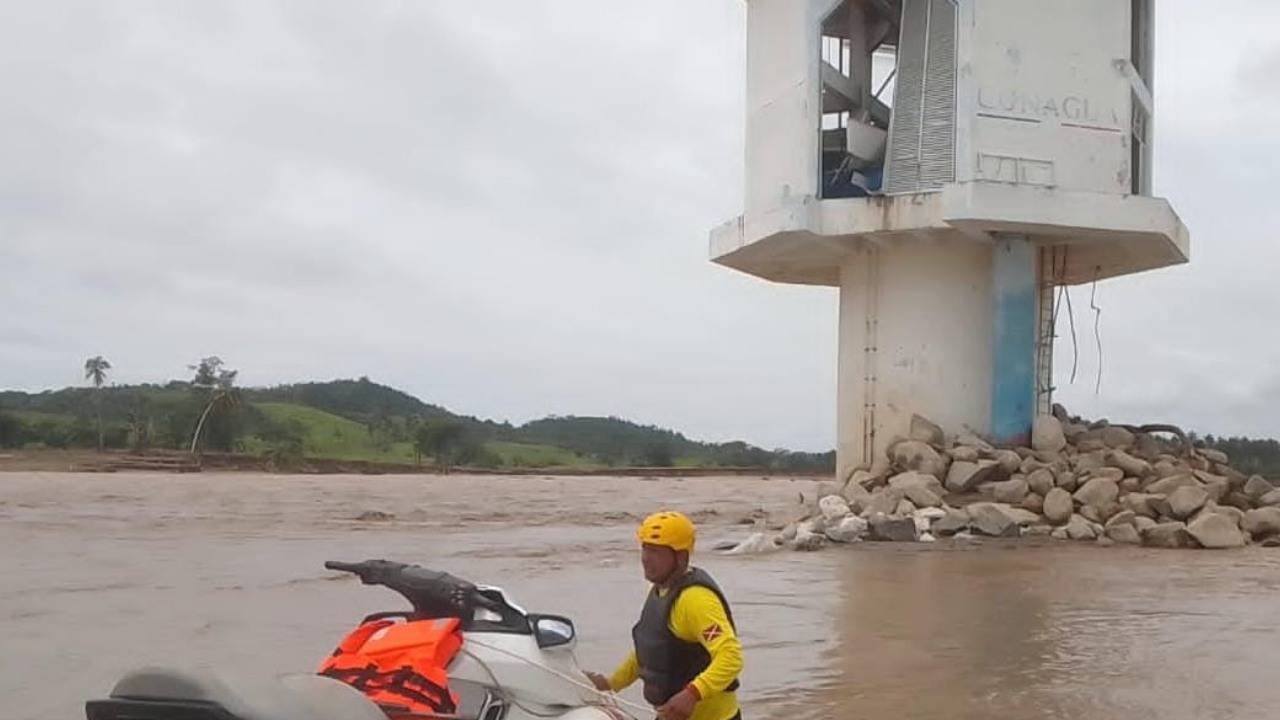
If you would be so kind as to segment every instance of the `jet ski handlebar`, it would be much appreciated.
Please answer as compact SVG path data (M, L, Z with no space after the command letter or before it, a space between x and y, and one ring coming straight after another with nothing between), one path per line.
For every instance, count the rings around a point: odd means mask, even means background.
M482 594L474 584L441 571L435 571L416 565L378 559L372 559L354 563L329 560L324 563L325 568L355 574L363 584L383 586L403 596L413 607L414 615L421 618L457 617L466 621L472 617L477 606L497 612L502 612L501 604Z

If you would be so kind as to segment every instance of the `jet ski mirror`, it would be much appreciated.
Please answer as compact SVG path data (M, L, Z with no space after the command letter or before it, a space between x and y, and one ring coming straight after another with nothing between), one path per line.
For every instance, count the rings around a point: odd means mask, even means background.
M571 620L560 616L540 615L534 615L529 618L531 622L535 639L540 648L547 648L568 645L574 642L576 635L574 626Z

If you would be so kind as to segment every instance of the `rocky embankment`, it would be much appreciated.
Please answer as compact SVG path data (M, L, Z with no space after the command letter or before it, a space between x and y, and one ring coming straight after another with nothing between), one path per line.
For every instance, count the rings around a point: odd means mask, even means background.
M885 541L930 542L941 537L995 537L1048 536L1062 540L1172 548L1237 548L1251 543L1280 544L1280 491L1260 476L1247 476L1233 469L1224 453L1191 445L1181 431L1171 426L1128 426L1083 422L1056 408L1054 415L1036 418L1031 447L998 448L967 432L948 439L937 425L916 416L909 438L894 443L888 451L890 466L883 474L856 471L841 485L827 483L802 515L772 536L758 536L734 549L741 553L768 546L812 551L832 542Z

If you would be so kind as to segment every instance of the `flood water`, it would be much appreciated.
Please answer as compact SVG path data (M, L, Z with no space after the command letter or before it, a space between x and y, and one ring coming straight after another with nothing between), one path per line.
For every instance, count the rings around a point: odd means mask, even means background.
M629 631L645 590L631 533L640 516L669 505L695 515L703 548L696 561L717 577L733 601L748 661L741 691L747 718L911 718L917 720L1095 718L1176 720L1275 717L1280 706L1280 602L1280 550L1169 551L1065 545L1036 547L998 542L953 546L860 545L818 552L723 558L706 550L717 539L742 537L749 530L735 523L758 507L780 509L814 486L806 481L713 478L667 479L217 475L0 474L0 627L3 639L0 708L13 720L83 718L83 700L105 694L118 675L138 665L168 663L245 673L279 674L313 669L362 614L402 606L399 597L322 569L323 560L378 557L415 562L503 588L529 610L570 615L578 626L581 666L607 673L628 649Z

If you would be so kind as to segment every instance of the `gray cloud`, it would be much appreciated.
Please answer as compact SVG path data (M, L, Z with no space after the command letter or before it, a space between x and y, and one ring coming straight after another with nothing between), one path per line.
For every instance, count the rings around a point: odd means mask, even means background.
M678 428L696 436L821 450L834 442L835 291L773 285L714 267L706 259L706 231L741 211L744 4L740 1L619 3L569 1L156 2L9 3L0 13L0 305L0 385L33 388L78 382L83 356L103 353L122 382L176 377L201 354L220 353L252 384L366 374L462 412L519 421L549 413L611 413ZM1231 9L1173 0L1160 3L1156 189L1171 198L1193 230L1193 265L1101 284L1104 391L1094 398L1092 328L1086 289L1075 291L1082 373L1069 387L1070 342L1058 349L1060 398L1079 413L1175 421L1212 431L1280 434L1269 408L1280 398L1279 343L1267 330L1280 293L1272 279L1280 250L1267 236L1279 213L1266 185L1278 145L1269 132L1280 106L1268 89L1280 47L1266 32L1280 7L1238 0ZM1208 27L1240 38L1208 59L1197 51ZM1257 20L1245 28L1226 24L1248 10Z

